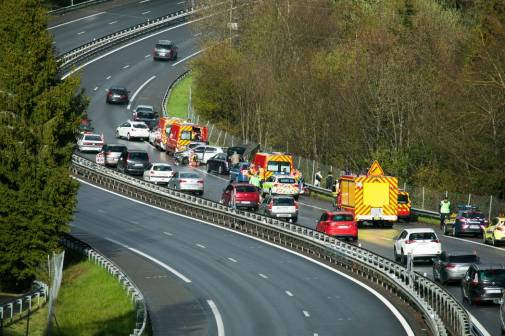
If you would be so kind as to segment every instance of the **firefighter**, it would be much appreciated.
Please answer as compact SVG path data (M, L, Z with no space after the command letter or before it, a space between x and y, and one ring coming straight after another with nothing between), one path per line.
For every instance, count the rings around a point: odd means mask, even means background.
M451 208L451 203L448 199L446 195L442 201L441 201L439 206L440 214L440 227L442 230L444 223L445 225L445 220L450 218Z
M320 171L317 171L315 175L314 181L314 185L318 187L321 186L322 179L322 175Z

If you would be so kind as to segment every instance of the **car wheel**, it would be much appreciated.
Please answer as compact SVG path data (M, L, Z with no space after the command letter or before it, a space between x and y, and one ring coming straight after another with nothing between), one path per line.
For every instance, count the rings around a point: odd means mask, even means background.
M209 164L207 164L207 172L210 173L211 173L211 168Z
M454 226L452 229L452 235L453 237L457 237L457 234L456 229Z
M130 141L131 137L130 138L130 133L127 133L127 140Z
M493 232L491 243L493 246L496 246L496 243L494 234Z
M118 138L119 140L120 136L119 132L117 129L115 133L116 138Z
M223 169L221 165L219 165L218 172L219 175L222 175L223 173Z
M396 249L397 248L393 247L393 251L394 259L396 262L400 261L400 258L396 251Z
M203 196L204 192L202 191L198 191L198 193L196 193L200 196Z

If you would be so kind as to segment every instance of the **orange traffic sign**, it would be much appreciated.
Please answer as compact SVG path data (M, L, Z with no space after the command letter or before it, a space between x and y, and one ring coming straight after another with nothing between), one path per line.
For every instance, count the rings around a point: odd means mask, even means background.
M374 161L369 170L368 173L369 176L384 176L384 172L380 165L377 161Z

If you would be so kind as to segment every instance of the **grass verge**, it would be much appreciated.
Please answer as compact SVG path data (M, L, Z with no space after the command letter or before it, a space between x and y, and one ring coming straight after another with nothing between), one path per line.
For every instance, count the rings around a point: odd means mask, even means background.
M88 261L76 261L74 256L68 253L70 264L64 269L63 280L55 311L56 323L53 323L52 336L83 336L128 335L133 331L135 320L135 311L132 303L116 280L109 276L107 272L101 268ZM47 306L32 314L30 321L30 336L43 336L47 320ZM21 336L26 334L26 318L4 329L4 336Z
M168 100L166 103L166 110L169 117L173 117L186 118L188 114L188 106L190 90L192 79L191 75L189 75L183 79L174 87Z

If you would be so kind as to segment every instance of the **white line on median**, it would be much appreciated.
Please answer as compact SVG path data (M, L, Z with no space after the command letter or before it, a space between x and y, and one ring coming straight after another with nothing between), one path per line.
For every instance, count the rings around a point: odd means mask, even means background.
M172 64L173 67L193 57L197 55L203 51L205 50L203 49L201 50L200 50L188 56L187 56L184 58Z
M106 80L109 80L111 77L111 75L110 75L106 77Z
M151 0L143 0L138 3L142 4L145 3Z
M308 311L303 310L303 313L305 317L310 317L310 315Z
M46 28L49 30L53 29L66 25L82 20L92 17L100 15L106 13L104 12L100 12L95 14L94 14L84 17L70 21L60 24L50 27Z
M140 14L145 15L151 13L151 11L146 11Z
M140 91L151 81L156 78L156 75L154 75L147 80L138 88L130 99L130 101L127 107L128 111L131 107L131 105L134 100Z
M130 64L129 66L128 64L124 66L123 69L125 69L129 68Z
M216 321L218 336L225 336L224 324L220 313L217 307L213 301L211 300L207 300L207 302L213 313Z
M77 35L81 35L85 33L85 31L80 31L82 32L77 33Z
M232 262L237 263L237 260L233 259L235 258L228 257L227 259L231 261Z
M113 21L111 22L107 23L110 25L117 23L119 21Z
M265 279L269 279L267 278L269 277L261 273L258 274L258 275L263 278Z
M113 239L106 237L105 238L105 239L123 247L148 259L157 264L171 273L175 275L185 282L187 283L191 283L191 280L186 277L182 274L171 267L160 261L151 256L144 253L134 248L128 246Z
M162 232L166 235L169 236L173 236L173 234L169 232Z
M293 295L290 291L286 290L285 292L288 296L292 297Z
M94 89L94 91L97 91L99 88L97 85Z
M144 56L144 58L148 58L152 55L148 54Z

